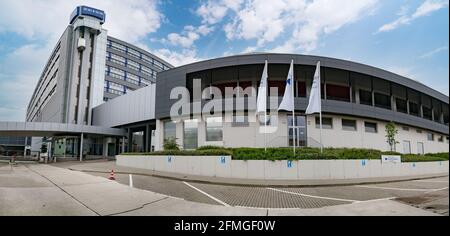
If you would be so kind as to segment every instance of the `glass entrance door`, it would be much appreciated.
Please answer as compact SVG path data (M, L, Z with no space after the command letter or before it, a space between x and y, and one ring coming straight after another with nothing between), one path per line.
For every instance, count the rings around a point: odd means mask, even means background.
M306 147L307 145L306 121L306 117L301 115L297 116L296 114L295 119L295 123L293 127L292 116L293 115L288 115L287 121L288 123L288 140L289 146L293 146L294 144L294 133L295 135L295 146L298 147Z

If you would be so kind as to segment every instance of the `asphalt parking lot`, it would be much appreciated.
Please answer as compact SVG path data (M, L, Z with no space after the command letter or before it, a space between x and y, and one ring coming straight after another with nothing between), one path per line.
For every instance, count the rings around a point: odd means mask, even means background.
M185 181L135 174L131 178L133 187L184 199L190 201L218 205L255 208L315 208L369 201L376 201L388 199L397 201L443 215L448 215L449 195L449 177L443 177L428 179L396 182L360 185L315 187L274 187L242 186L223 185ZM130 174L115 174L116 181L125 185L130 185ZM94 175L108 178L110 174L102 173L85 172Z

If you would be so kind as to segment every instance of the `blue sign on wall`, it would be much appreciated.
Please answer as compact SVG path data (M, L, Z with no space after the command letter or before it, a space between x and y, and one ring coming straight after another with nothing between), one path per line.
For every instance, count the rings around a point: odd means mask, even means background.
M225 156L222 156L220 160L221 164L225 164L226 160Z
M293 161L289 160L287 162L287 168L292 168L292 162Z
M72 24L75 19L79 16L83 15L86 16L90 16L98 19L101 20L101 24L103 24L105 22L106 16L104 11L97 9L85 6L78 6L72 13L70 19L70 24Z
M365 166L366 164L366 160L362 160L361 163L362 166Z
M167 158L168 163L171 163L172 159L171 155L170 157L169 155Z

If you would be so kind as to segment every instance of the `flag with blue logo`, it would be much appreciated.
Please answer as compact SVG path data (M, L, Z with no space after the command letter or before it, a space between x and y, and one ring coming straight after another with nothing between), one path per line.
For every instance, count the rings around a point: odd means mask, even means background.
M267 59L265 62L265 65L261 79L260 84L258 91L257 98L257 113L264 112L265 114L266 110L267 102L266 103L267 93L267 80L268 76L267 69Z
M294 109L294 85L293 66L293 60L291 60L291 63L286 82L285 90L283 98L281 103L278 109L279 110L293 111Z

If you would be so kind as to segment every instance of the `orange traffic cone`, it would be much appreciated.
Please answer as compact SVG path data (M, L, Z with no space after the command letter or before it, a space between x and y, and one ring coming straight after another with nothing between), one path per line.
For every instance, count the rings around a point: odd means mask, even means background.
M110 175L108 179L113 180L115 180L115 175L114 170L111 170Z

